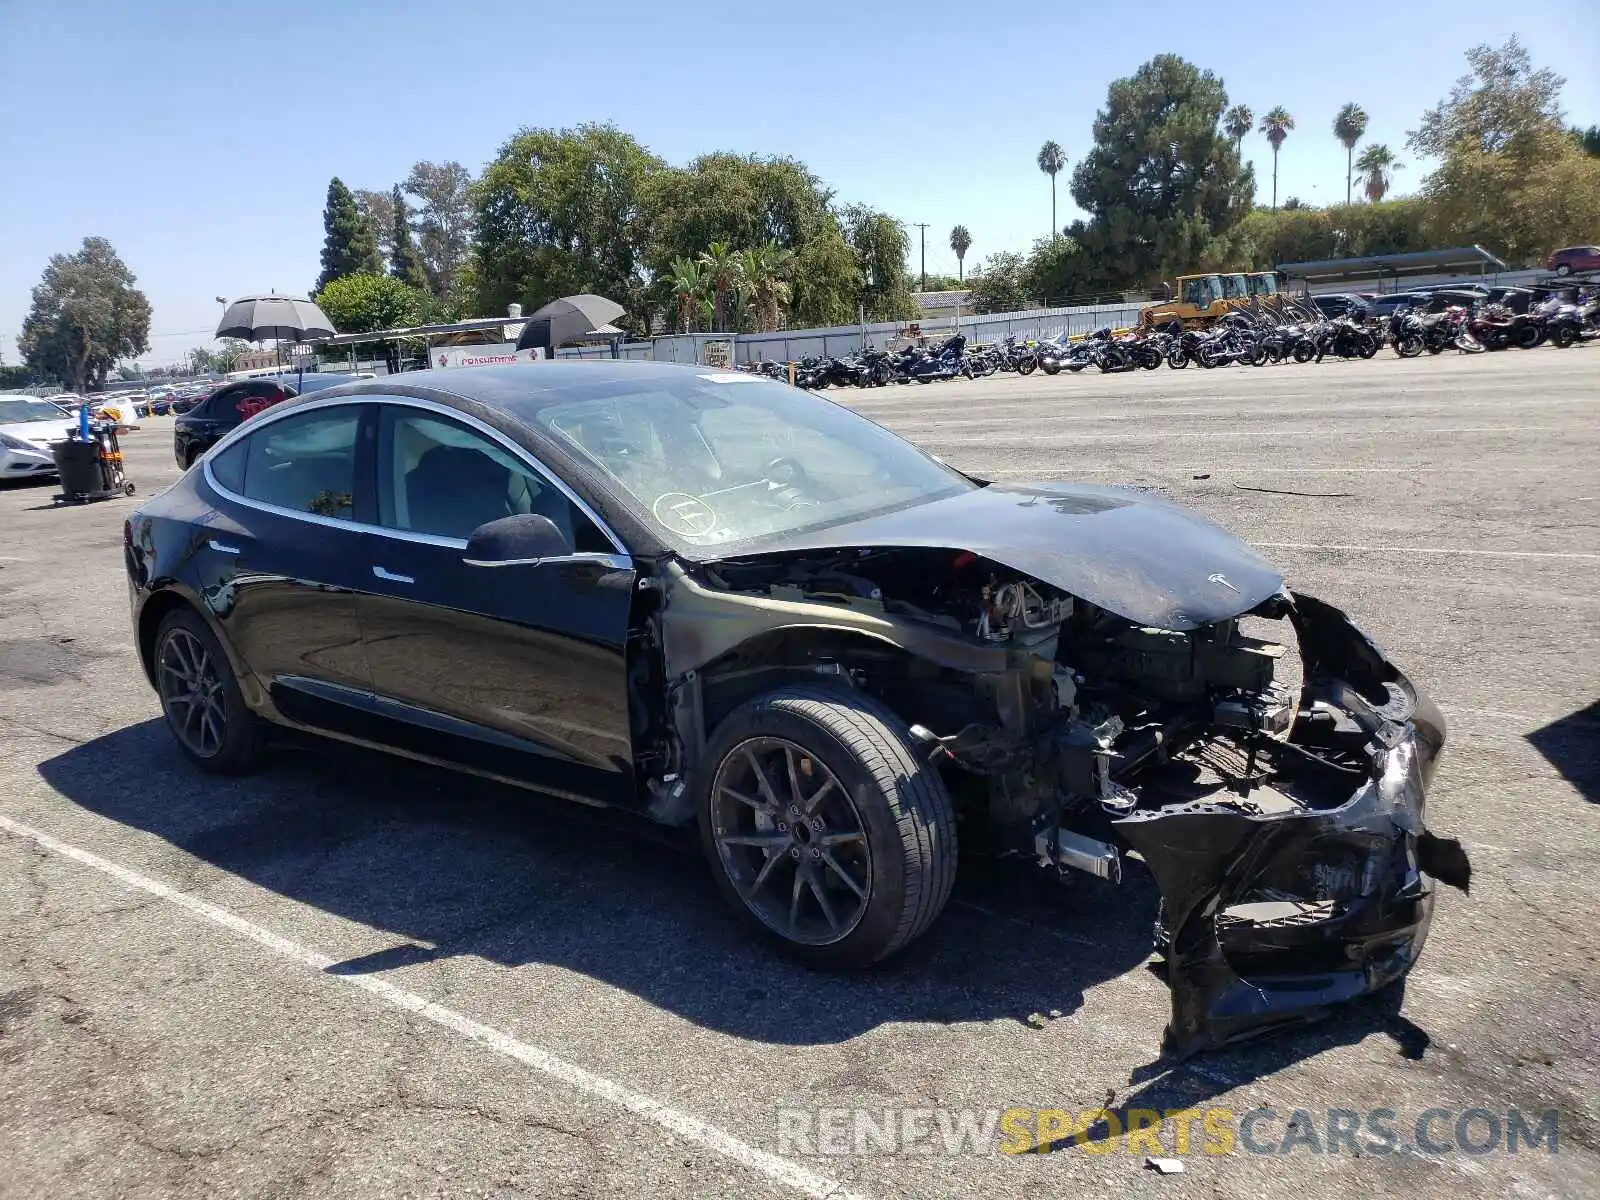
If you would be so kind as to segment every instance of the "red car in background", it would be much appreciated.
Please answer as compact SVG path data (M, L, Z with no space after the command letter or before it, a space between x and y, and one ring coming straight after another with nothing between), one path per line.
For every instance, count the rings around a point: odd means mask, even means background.
M1563 276L1578 272L1600 270L1600 246L1586 245L1555 250L1548 258L1546 266L1557 274Z

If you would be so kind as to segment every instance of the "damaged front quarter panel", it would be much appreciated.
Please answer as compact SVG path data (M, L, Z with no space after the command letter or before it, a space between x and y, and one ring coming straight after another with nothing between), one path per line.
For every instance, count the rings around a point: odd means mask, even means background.
M1284 594L1302 648L1305 676L1301 713L1289 740L1315 746L1317 718L1337 711L1344 737L1364 739L1371 771L1336 808L1265 814L1240 803L1193 802L1137 812L1114 823L1128 844L1142 856L1161 890L1172 1015L1163 1044L1166 1055L1182 1057L1320 1014L1330 1006L1379 989L1405 975L1419 955L1431 920L1435 879L1467 890L1471 869L1459 842L1434 837L1423 827L1425 792L1444 741L1443 717L1342 612L1314 598Z

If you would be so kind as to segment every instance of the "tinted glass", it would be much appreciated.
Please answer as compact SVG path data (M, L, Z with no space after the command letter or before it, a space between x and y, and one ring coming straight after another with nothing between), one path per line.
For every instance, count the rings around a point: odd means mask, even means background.
M359 409L352 407L308 412L268 424L244 442L244 471L239 492L248 498L288 509L331 518L353 520Z
M478 526L512 515L531 514L547 517L563 532L576 551L613 552L615 547L565 494L501 445L456 421L400 406L385 407L380 423L377 480L380 523L387 528L465 541Z
M243 494L248 438L231 446L221 453L212 456L210 465L212 473L218 484L227 490L239 494Z

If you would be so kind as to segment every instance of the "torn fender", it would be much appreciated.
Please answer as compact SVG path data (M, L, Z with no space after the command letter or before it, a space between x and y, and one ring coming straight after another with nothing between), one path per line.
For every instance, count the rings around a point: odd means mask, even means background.
M1339 610L1309 598L1296 598L1295 624L1316 649L1306 656L1306 696L1383 690L1388 703L1362 712L1372 734L1372 773L1339 808L1272 814L1252 813L1246 807L1200 801L1135 813L1115 823L1119 833L1142 856L1163 894L1172 1013L1162 1049L1179 1058L1320 1015L1332 1005L1372 992L1404 976L1418 957L1429 930L1436 879L1467 890L1471 868L1458 842L1434 837L1424 826L1425 791L1445 738L1442 715ZM1360 682L1341 680L1331 673L1345 662Z

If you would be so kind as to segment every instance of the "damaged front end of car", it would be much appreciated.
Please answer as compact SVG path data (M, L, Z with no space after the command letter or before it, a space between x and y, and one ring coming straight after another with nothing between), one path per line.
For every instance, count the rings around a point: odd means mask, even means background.
M1435 879L1466 888L1470 871L1460 845L1427 833L1423 797L1445 740L1440 713L1341 611L1288 588L1266 562L1208 522L1164 502L1109 489L990 485L916 525L910 516L829 535L831 543L670 567L661 575L658 632L670 708L662 780L686 778L709 731L739 704L796 678L822 676L873 695L899 716L955 800L962 848L1030 859L1053 873L1084 872L1115 886L1130 858L1144 861L1164 897L1156 924L1173 1002L1164 1049L1180 1057L1308 1017L1405 975L1427 935ZM682 814L682 787L657 785L656 816L670 821Z

